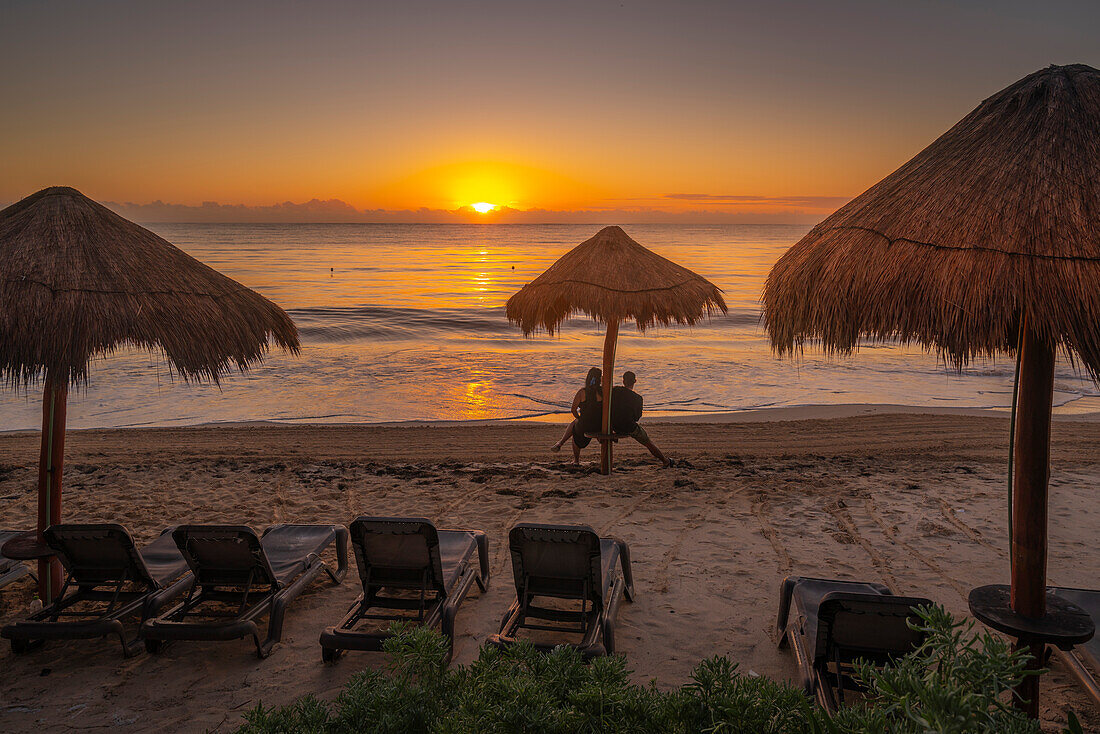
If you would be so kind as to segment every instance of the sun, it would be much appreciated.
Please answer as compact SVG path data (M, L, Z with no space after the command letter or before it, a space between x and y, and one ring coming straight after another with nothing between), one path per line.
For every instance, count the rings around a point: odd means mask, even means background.
M483 214L491 211L497 207L495 205L487 202L480 202L471 204L472 208L479 213Z

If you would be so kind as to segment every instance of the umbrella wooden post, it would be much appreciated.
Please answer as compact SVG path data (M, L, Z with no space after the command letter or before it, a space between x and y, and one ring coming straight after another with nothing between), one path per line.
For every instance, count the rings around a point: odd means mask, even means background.
M67 398L67 384L58 385L52 377L46 376L43 397L43 419L39 468L37 532L40 540L46 527L61 520L61 496ZM50 604L61 585L61 567L57 559L52 557L38 561L39 595L43 604Z
M50 187L0 211L0 300L5 307L1 345L6 355L0 373L11 387L19 386L45 372L36 528L15 546L28 560L37 559L51 550L41 541L45 527L60 521L67 390L70 377L86 375L91 359L126 343L160 351L183 377L200 381L258 361L274 344L296 355L300 342L294 323L284 311L255 292L207 267L161 238L68 187ZM46 603L61 590L61 566L54 561L39 563L39 598Z
M1013 538L1011 553L1011 607L1021 616L1036 619L1046 615L1047 503L1049 472L1050 438L1055 357L1054 348L1030 329L1025 317L1021 345L1016 433L1014 437ZM1016 690L1016 704L1032 718L1038 718L1039 676L1029 676ZM1043 644L1018 643L1034 657L1029 667L1035 669L1042 667Z
M603 406L600 441L602 474L610 474L613 463L613 437L610 417L616 343L620 321L634 319L639 331L658 324L665 325L672 323L692 325L714 312L727 313L727 308L719 289L704 278L650 251L630 238L619 226L608 226L561 257L547 270L508 299L506 309L507 319L522 326L525 337L543 328L552 334L573 313L583 313L606 323L602 384Z
M603 401L602 432L606 437L611 434L611 394L613 386L613 375L619 320L608 320L604 344L602 375L602 397ZM601 463L600 468L601 474L607 475L611 473L613 461L613 441L606 439L601 439Z

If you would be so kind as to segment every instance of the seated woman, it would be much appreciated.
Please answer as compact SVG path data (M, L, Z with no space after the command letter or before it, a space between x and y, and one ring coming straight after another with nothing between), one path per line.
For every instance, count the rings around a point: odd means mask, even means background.
M559 452L564 442L572 438L572 445L575 464L579 464L580 450L588 445L591 440L585 434L591 432L598 432L602 425L602 394L601 390L602 372L599 368L593 368L588 371L584 387L577 392L572 402L571 411L575 418L566 430L559 442L552 446L552 451Z

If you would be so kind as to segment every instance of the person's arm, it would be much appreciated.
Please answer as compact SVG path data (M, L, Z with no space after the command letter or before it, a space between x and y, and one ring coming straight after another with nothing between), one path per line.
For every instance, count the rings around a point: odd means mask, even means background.
M579 408L585 395L585 390L581 389L575 395L571 408L572 413L575 418L580 419L580 415Z
M634 417L635 423L641 419L643 412L643 399L639 394L638 398L635 411L636 415Z

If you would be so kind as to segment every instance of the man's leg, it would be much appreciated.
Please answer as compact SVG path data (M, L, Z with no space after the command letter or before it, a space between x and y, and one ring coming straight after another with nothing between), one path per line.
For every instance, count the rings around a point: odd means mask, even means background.
M663 466L668 466L670 463L668 459L663 453L652 441L645 430L638 424L630 436L647 448L653 456L659 460Z

